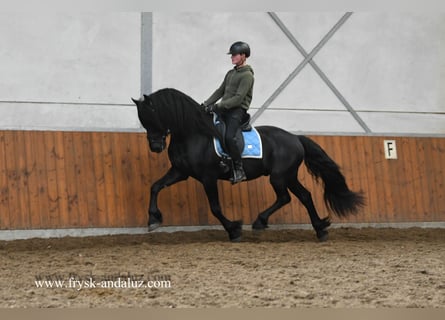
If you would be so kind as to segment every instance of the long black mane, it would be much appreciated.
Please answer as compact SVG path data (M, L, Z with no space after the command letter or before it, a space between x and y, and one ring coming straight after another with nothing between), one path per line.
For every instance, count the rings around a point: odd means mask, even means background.
M148 96L150 106L155 110L160 122L169 129L172 134L183 135L194 133L199 133L212 136L220 137L219 133L216 129L212 121L212 117L205 113L201 105L189 96L176 89L170 88L164 88L153 93Z

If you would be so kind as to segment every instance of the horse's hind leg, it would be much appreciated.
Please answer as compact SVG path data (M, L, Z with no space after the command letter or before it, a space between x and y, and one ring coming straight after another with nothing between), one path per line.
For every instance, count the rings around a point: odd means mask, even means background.
M286 183L283 178L275 178L271 176L270 181L273 188L277 196L276 200L273 205L258 215L257 219L253 222L252 226L253 230L263 230L268 227L268 220L271 215L276 211L291 201L291 199L287 189Z
M326 230L330 225L329 217L322 219L321 220L316 210L312 199L311 194L298 180L292 179L288 186L292 193L300 200L307 210L309 214L312 226L316 232L317 238L321 241L326 241L328 238L328 231Z

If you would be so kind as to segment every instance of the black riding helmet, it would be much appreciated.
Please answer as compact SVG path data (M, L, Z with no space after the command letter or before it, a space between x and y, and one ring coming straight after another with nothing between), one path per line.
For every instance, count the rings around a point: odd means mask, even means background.
M240 41L236 41L238 42L233 43L230 48L228 54L234 55L239 54L245 54L245 55L247 59L250 55L250 48L248 44L244 42Z

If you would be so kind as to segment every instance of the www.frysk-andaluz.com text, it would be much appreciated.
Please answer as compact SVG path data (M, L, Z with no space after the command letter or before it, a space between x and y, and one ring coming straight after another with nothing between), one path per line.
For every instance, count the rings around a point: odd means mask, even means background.
M80 275L76 273L70 273L67 275L58 274L36 275L35 278L35 286L38 288L61 288L74 289L78 291L83 289L106 288L112 288L123 289L127 288L134 289L154 288L158 289L171 288L172 286L171 277L168 275L151 275L139 274L121 273L106 275L95 275L91 273L89 274Z

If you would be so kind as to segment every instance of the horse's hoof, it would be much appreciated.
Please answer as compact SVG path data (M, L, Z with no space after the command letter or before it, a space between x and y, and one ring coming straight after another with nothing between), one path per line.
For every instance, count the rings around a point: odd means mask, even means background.
M324 230L322 231L318 233L317 232L317 237L320 243L321 242L326 242L328 240L329 236L328 231Z
M238 221L236 221L232 222L230 229L228 230L229 238L232 242L239 242L241 238L242 234L242 221L240 220Z
M152 223L154 224L150 224L148 227L148 231L151 232L157 229L161 226L161 223Z
M267 223L262 222L260 219L257 219L252 225L252 230L255 231L263 231L268 227Z

